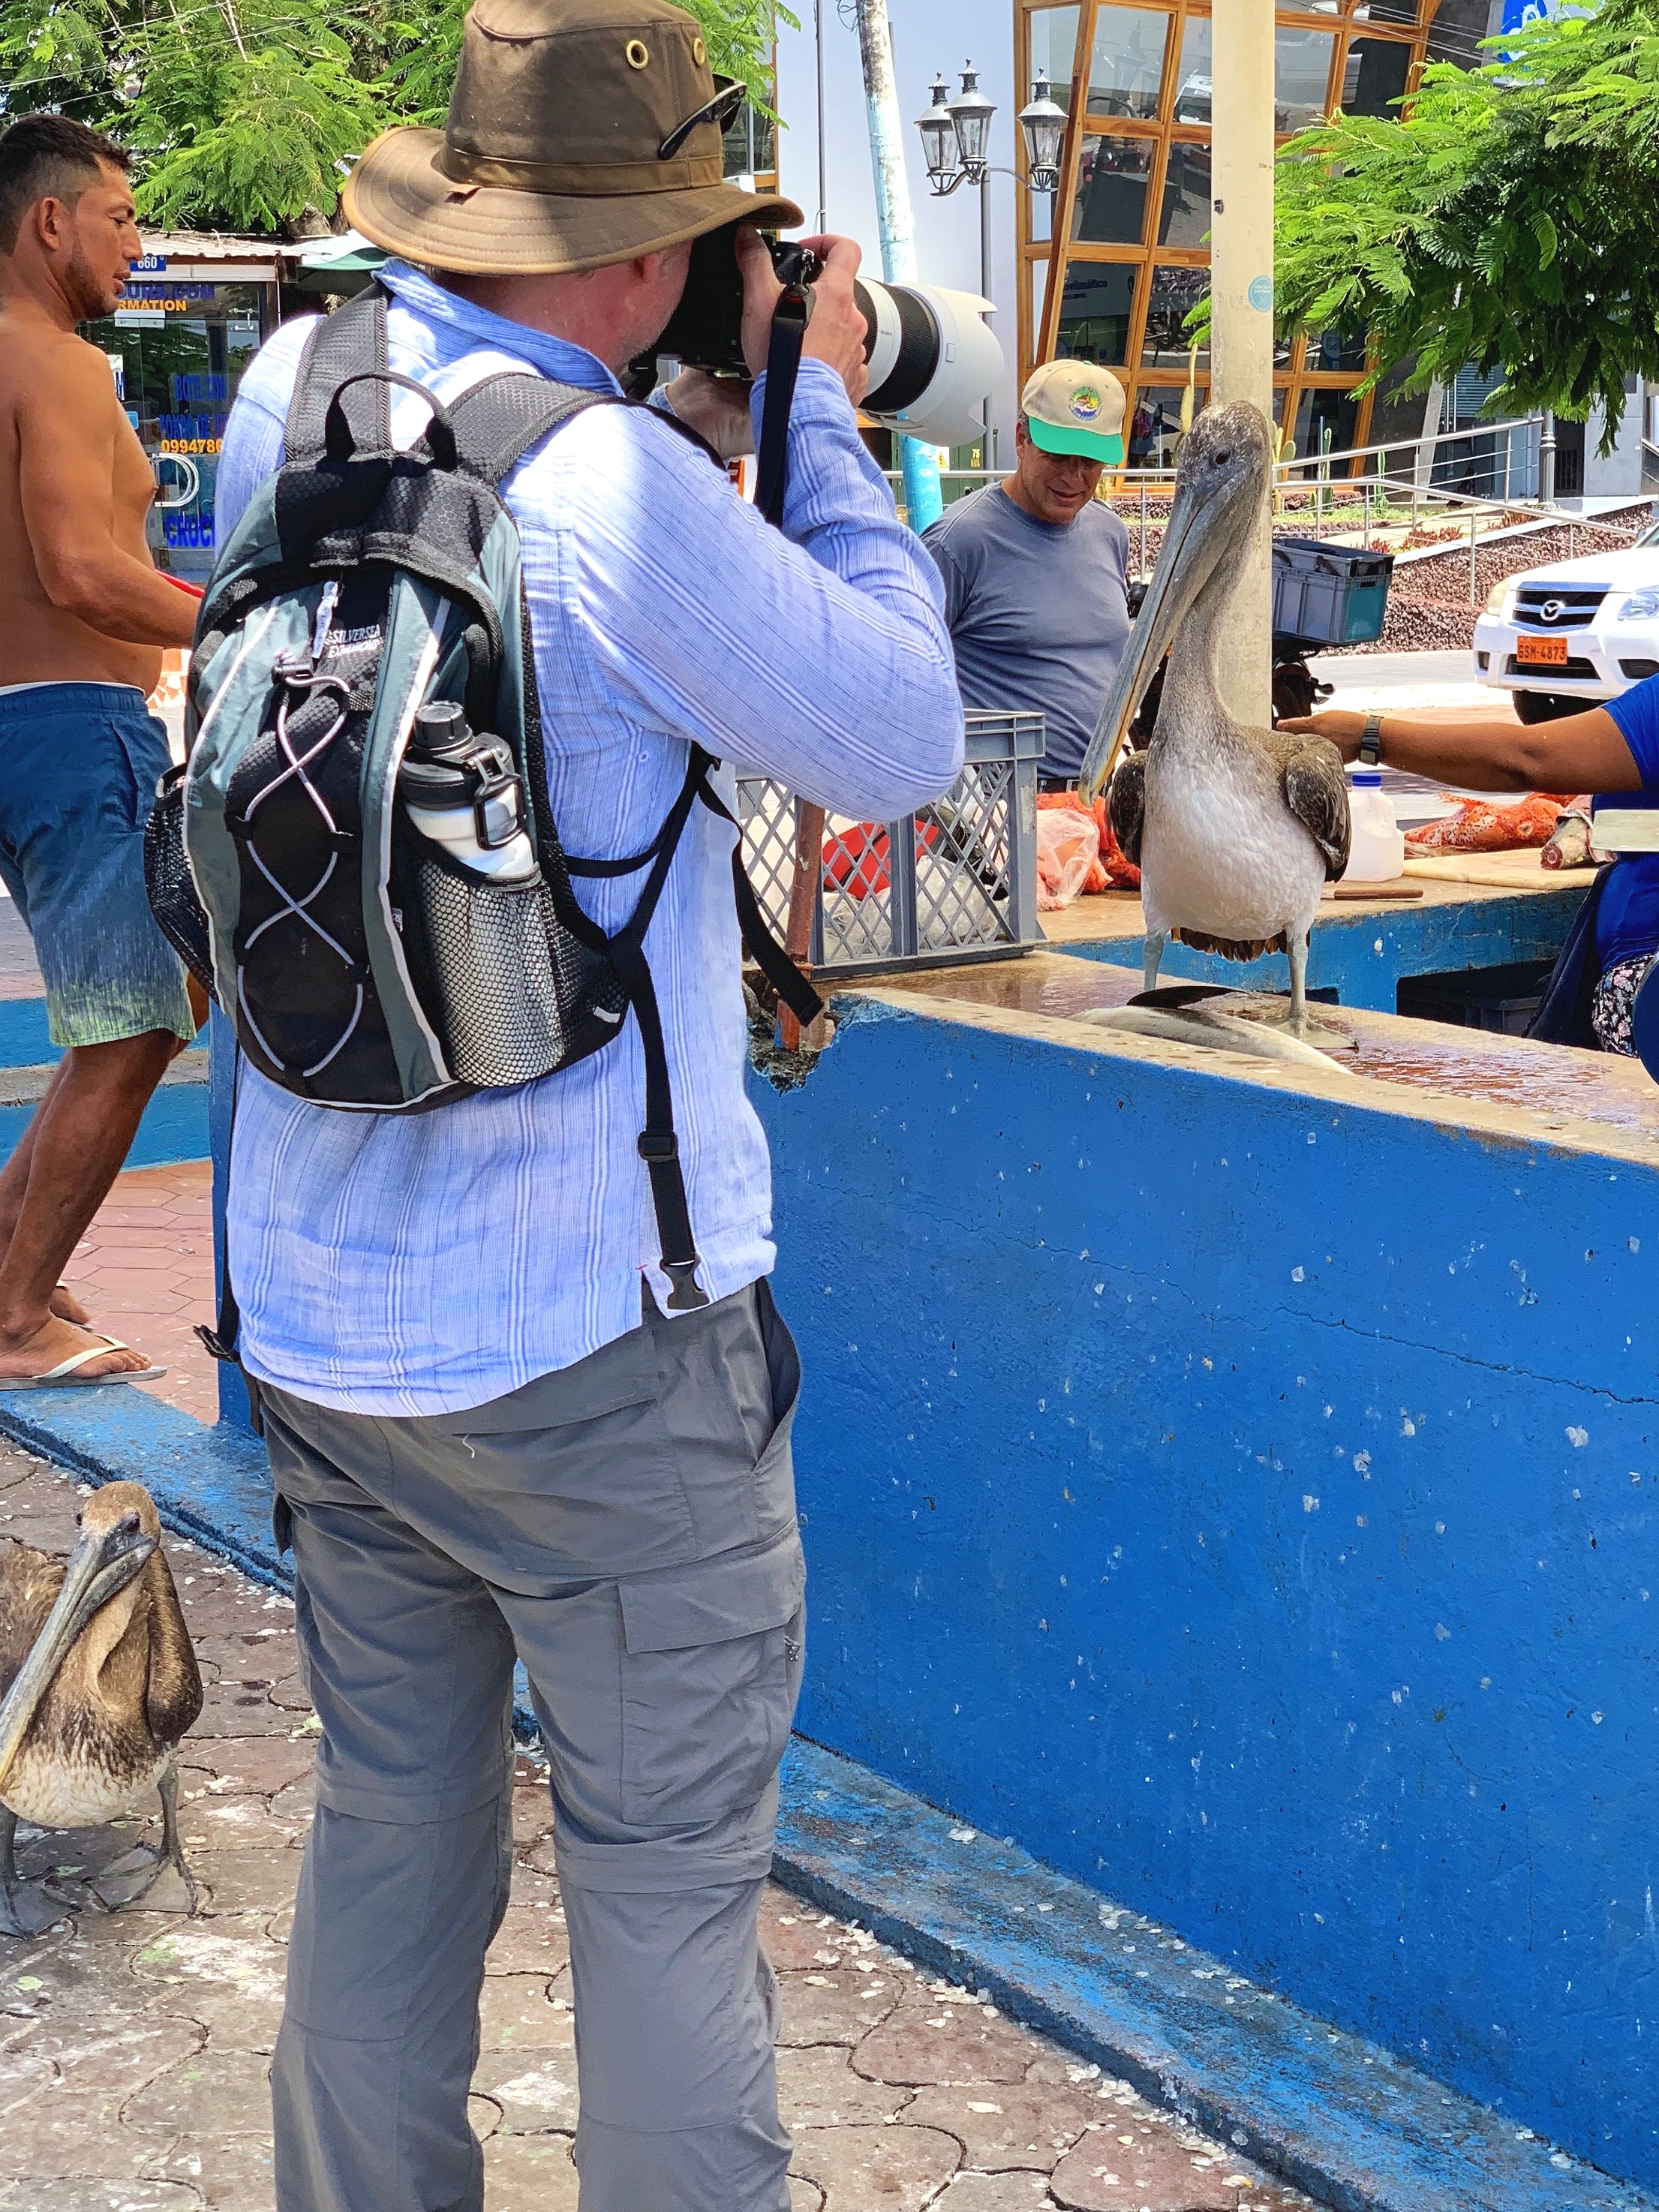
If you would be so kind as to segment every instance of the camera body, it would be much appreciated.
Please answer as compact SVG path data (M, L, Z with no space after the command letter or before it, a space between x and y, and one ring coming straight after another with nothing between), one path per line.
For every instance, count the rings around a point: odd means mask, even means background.
M866 353L870 384L862 407L886 428L938 445L961 445L977 441L982 433L981 403L1003 371L1002 348L981 317L993 305L975 295L935 287L889 285L860 277L855 281L855 298L866 323ZM680 305L650 351L718 374L747 375L742 343L744 292L735 252L735 224L696 239ZM781 281L810 286L820 270L817 257L798 243L765 238Z

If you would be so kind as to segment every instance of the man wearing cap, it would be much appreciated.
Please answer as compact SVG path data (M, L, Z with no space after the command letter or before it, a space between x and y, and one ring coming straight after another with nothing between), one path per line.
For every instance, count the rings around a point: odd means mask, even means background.
M804 1665L804 1573L789 1452L800 1366L766 1282L774 1261L766 1146L744 1090L746 1035L727 820L695 808L647 935L705 1306L670 1315L639 1135L645 1085L638 1031L544 1080L405 1116L331 1112L241 1071L228 1205L228 1261L242 1309L241 1356L262 1389L280 1538L292 1542L302 1666L321 1726L316 1790L272 2075L280 2212L480 2212L483 2166L466 2118L483 1959L509 1903L514 1662L525 1664L551 1771L560 1924L544 1895L508 1922L509 1963L548 1965L568 1938L580 2064L574 2148L583 2212L788 2212L790 2142L776 2112L776 1984L756 1934L785 1746ZM753 769L858 818L890 819L939 795L959 773L963 731L938 573L896 514L856 426L865 339L848 240L827 239L793 404L783 529L767 526L708 453L649 407L591 406L528 453L502 486L521 538L551 809L567 850L604 861L639 853L682 786L690 744ZM477 0L444 131L397 129L367 150L345 188L349 219L384 248L390 367L445 402L501 370L550 376L615 398L617 372L653 344L680 298L693 239L733 222L799 224L799 210L722 183L721 131L743 89L715 85L696 22L664 0ZM217 497L228 524L277 464L305 325L287 325L248 369L228 428ZM749 365L762 368L778 285L753 229L738 234ZM631 878L580 877L576 895L607 932L633 907ZM720 393L694 380L675 400L725 435ZM397 390L392 440L412 443L428 409ZM562 2114L569 2079L562 2058L537 2096Z
M953 504L924 537L945 581L949 621L963 702L970 708L1044 712L1047 739L1038 779L1043 789L1072 788L1128 635L1127 528L1115 512L1093 496L1105 467L1122 465L1125 393L1115 378L1091 362L1061 360L1036 369L1022 392L1014 474Z

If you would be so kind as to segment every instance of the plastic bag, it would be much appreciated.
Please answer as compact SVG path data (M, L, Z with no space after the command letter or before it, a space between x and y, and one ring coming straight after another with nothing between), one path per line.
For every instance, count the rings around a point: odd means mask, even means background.
M1099 858L1099 830L1092 815L1079 808L1062 807L1039 810L1036 818L1037 908L1041 912L1056 911L1070 904L1079 896Z
M1103 793L1086 809L1076 792L1039 794L1037 804L1038 811L1066 811L1091 815L1096 823L1099 838L1098 854L1083 886L1083 896L1097 895L1115 888L1139 890L1140 871L1124 855L1109 824L1106 794Z

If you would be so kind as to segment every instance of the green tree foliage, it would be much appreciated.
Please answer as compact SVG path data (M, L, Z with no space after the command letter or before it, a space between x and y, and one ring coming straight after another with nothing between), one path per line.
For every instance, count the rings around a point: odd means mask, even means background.
M0 80L9 113L52 106L113 135L137 155L140 215L154 224L275 234L333 215L345 167L380 131L398 122L441 120L455 68L467 0L437 0L428 13L404 0L0 0ZM747 82L759 106L769 100L774 10L769 0L682 0L702 27L714 69Z
M1504 374L1489 404L1507 412L1549 408L1574 419L1602 408L1610 446L1625 410L1626 379L1659 373L1659 0L1608 0L1596 15L1540 22L1504 40L1499 59L1474 72L1434 64L1400 121L1339 116L1291 141L1280 152L1276 184L1276 292L1280 329L1365 328L1376 347L1370 383L1416 356L1408 390L1452 379L1466 364Z

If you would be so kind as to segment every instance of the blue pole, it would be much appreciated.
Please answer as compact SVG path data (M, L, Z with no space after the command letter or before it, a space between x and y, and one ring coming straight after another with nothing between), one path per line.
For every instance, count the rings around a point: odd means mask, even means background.
M896 95L886 0L858 0L858 20L884 276L889 283L919 282L912 213L904 161L902 125ZM908 520L914 529L922 532L941 515L943 505L935 450L908 436L899 441Z

